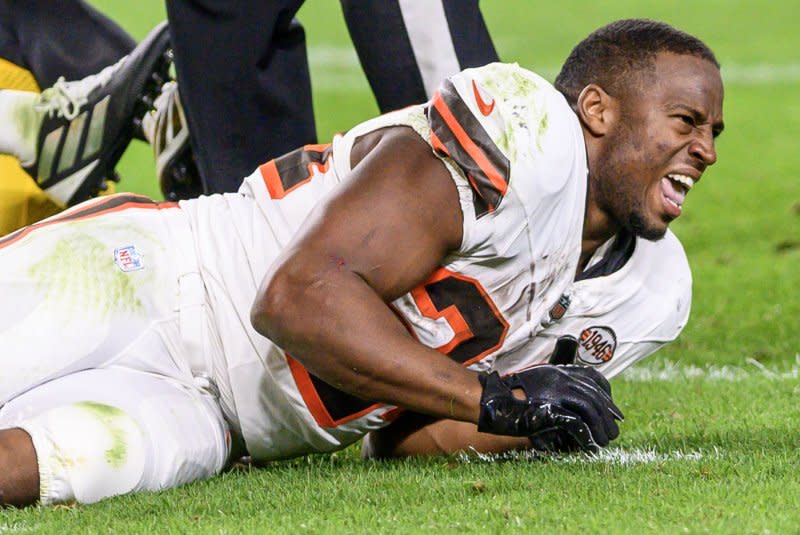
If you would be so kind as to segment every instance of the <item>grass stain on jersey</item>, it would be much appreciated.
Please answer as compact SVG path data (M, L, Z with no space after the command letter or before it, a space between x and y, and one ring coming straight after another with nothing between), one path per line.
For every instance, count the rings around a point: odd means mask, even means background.
M500 103L500 108L507 110L503 116L505 131L495 142L511 161L517 160L517 140L521 139L519 131L527 131L529 135L534 141L538 151L542 152L541 140L547 131L548 125L548 119L545 103L534 96L541 91L545 82L542 78L542 85L529 72L522 69L517 65L494 64L484 68L491 74L479 81Z
M537 138L537 142L545 135L548 127L548 116L546 112L545 112L539 121L539 125Z
M102 315L106 315L112 311L129 312L143 312L143 305L137 295L134 283L128 274L121 272L114 263L113 256L105 244L89 235L80 233L71 233L58 241L51 252L29 268L29 275L39 282L39 287L46 292L46 299L55 302L67 303L75 310L85 311L92 310Z
M95 402L87 401L76 404L76 406L90 412L107 430L112 440L111 447L105 451L105 459L110 466L117 469L121 468L124 464L127 458L127 451L128 447L125 438L125 431L119 424L119 419L132 419L125 412L115 407Z
M428 140L430 139L431 131L427 116L421 109L413 108L409 110L406 118L410 127L418 133L423 139Z
M513 130L509 128L506 128L497 139L493 140L495 144L510 161L513 161L517 158L514 150L514 145L510 142L513 138Z

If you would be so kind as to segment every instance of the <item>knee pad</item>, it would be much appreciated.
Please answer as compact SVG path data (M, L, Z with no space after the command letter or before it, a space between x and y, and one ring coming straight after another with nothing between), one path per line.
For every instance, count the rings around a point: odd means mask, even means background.
M46 411L18 425L31 436L38 461L40 481L40 500L43 505L75 502L92 503L111 496L125 494L135 489L142 478L145 464L145 445L142 431L138 423L126 413L116 407L89 401L84 401Z

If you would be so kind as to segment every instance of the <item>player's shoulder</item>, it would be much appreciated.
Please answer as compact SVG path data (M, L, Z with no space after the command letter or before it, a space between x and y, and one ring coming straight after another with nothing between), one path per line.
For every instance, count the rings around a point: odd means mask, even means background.
M506 156L513 160L517 152L528 149L543 152L546 138L556 138L564 145L561 136L565 130L574 130L578 124L576 116L561 93L543 77L514 63L492 63L481 67L467 69L445 80L433 100L432 113L451 111L456 120L464 118L466 122L476 123L495 141Z
M577 284L579 299L591 304L593 313L616 317L629 326L641 325L633 330L642 329L650 333L655 326L661 325L669 335L664 335L664 339L673 339L684 325L691 305L692 287L691 269L683 247L675 234L668 230L663 239L652 241L633 236L632 248L624 244L607 252L604 260L591 268L595 272L592 276L584 278ZM619 262L621 255L629 255L624 262Z
M652 241L636 238L636 249L631 260L631 268L622 284L635 284L637 298L630 300L641 304L636 309L642 320L646 320L648 332L659 339L670 340L676 338L686 324L690 312L692 299L692 273L686 253L678 237L668 229L663 239Z
M427 122L430 129L430 142L437 154L450 158L475 187L477 195L486 206L479 214L494 211L505 196L507 185L513 181L525 199L548 200L563 197L564 191L575 189L576 179L585 169L585 150L579 121L561 93L542 77L515 64L493 63L477 68L467 69L445 80L427 105Z
M459 88L463 87L474 91L475 87L494 98L507 102L518 100L524 100L543 99L560 94L551 83L535 72L522 67L516 63L504 63L496 62L479 67L466 69L448 79Z
M667 230L663 238L657 241L653 241L637 238L635 259L638 270L643 273L652 284L654 288L668 289L675 286L683 287L691 285L692 278L689 261L683 246L679 239L671 230Z

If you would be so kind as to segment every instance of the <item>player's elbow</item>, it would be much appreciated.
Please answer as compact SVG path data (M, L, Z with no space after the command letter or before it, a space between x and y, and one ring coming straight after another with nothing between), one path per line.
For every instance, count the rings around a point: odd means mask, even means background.
M265 277L259 290L250 312L250 320L256 331L281 346L287 337L297 328L296 324L301 316L298 309L302 300L303 288L306 284L298 274L285 266L280 266Z

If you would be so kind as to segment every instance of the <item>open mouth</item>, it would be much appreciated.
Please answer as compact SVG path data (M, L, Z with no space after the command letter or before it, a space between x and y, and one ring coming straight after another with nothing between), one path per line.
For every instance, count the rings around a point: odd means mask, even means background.
M687 175L673 173L665 176L661 181L661 190L667 212L673 217L679 216L682 211L682 206L688 192L695 184L695 180Z

